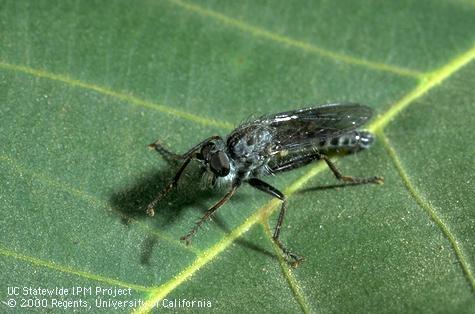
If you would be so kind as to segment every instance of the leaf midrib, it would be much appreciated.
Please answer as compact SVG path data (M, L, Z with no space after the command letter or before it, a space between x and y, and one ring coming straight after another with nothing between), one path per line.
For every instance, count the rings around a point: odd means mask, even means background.
M215 245L203 253L203 256L199 256L191 265L174 278L158 287L150 296L143 306L136 311L138 313L145 313L150 311L154 305L210 261L216 256L227 248L235 239L239 237L257 223L261 222L274 212L280 203L278 200L272 200L259 209L242 224L236 228ZM437 85L441 83L475 58L475 46L474 46L466 52L454 58L445 65L438 69L432 72L432 74L421 80L414 90L413 90L394 104L383 114L379 116L369 125L368 129L374 132L382 131L386 125L404 109ZM324 165L320 163L310 169L306 174L295 181L285 189L284 194L289 198L308 181L324 169ZM460 255L456 254L457 258L462 265L466 263L459 259ZM473 285L468 276L471 287Z
M315 53L321 56L331 59L336 62L341 62L361 66L372 70L383 71L402 76L406 76L418 79L422 81L426 79L430 73L425 73L410 69L402 68L387 64L369 61L323 48L260 28L239 20L228 17L220 13L206 9L194 4L186 3L180 0L169 0L167 1L189 11L194 12L200 15L213 18L226 25L234 26L243 31L258 37L263 37L281 44L285 46L290 46L311 53ZM152 102L135 96L129 92L117 91L105 86L82 81L63 74L53 73L43 69L37 69L29 67L25 65L13 64L5 60L0 60L0 68L8 70L23 73L64 83L71 86L87 89L121 100L133 105L155 110L207 126L212 126L227 130L233 129L234 124L223 120L218 121L209 117L205 117L184 111L178 110L168 105Z
M446 79L475 57L475 47L464 54L455 58L440 69L433 72L422 79L416 88L390 107L388 111L376 119L369 127L370 130L375 131L381 130L406 107L423 95L429 90ZM126 94L116 92L99 86L78 81L67 77L49 73L41 70L36 70L21 66L13 65L3 62L0 65L0 67L54 80L61 81L76 86L94 90L101 93L128 101L135 104L139 104L143 105L145 101ZM291 185L286 190L289 197L311 178L326 168L321 165L317 165L307 176L302 177ZM231 124L225 122L224 125L217 125L212 122L213 120L205 118L198 119L192 114L185 113L177 115L191 120L198 123L217 126L228 129ZM257 211L260 217L265 219L274 211L278 204L278 201L271 201L265 206L261 208ZM473 288L474 285L473 277L465 261L460 259L461 254L457 253L457 249L454 250ZM16 253L11 252L7 254L5 252L0 253L32 262L37 260L35 258L25 256L21 257ZM209 258L203 259L204 263L196 263L197 268L193 267L193 270L188 277L198 270L214 257L215 253ZM103 276L87 274L88 278L102 281L103 279L109 281L107 278L99 279ZM70 270L66 271L81 276L85 276L82 271ZM166 113L176 115L176 112L158 109ZM249 228L245 228L235 238L239 237L243 233ZM157 296L157 289L154 289L152 295ZM129 287L135 284L121 283ZM34 262L39 265L46 266L44 263ZM159 288L165 288L168 284L163 284ZM56 267L55 269L61 270L65 267ZM208 257L208 251L203 254ZM171 290L166 289L168 294ZM157 109L154 105L152 109ZM247 227L252 227L253 223ZM231 240L228 245L233 242ZM226 244L223 249L227 247Z
M419 79L423 77L424 73L415 70L396 66L383 63L370 61L341 53L322 48L312 44L273 32L264 29L250 24L241 20L229 17L221 13L208 9L202 7L196 4L193 4L179 0L168 0L168 2L188 11L193 12L204 17L208 17L216 20L225 25L236 28L253 36L262 38L276 42L283 45L300 49L308 53L313 53L332 60L365 67L373 70L387 72L402 76L415 78Z
M92 84L86 83L63 76L18 65L14 65L4 62L0 62L0 67L37 76L59 81L79 87L93 90L100 93L123 100L129 103L154 109L202 124L227 129L232 127L232 123L215 121L215 120L176 110L167 106L145 101L125 93L117 92L107 88ZM404 109L431 89L446 79L475 57L475 46L460 56L455 58L444 66L434 72L426 74L408 75L420 78L416 88L390 107L388 111L376 119L369 127L372 131L382 131L386 125ZM246 228L237 228L227 236L232 241L226 241L227 245L215 254L208 255L216 245L203 253L197 259L208 256L200 266L183 279L180 283L193 274L223 250L238 237L256 223L265 219L274 211L278 204L275 200L257 210L255 215L248 218L258 216L256 221L250 225L244 224ZM294 44L300 42L286 38L247 25L253 35L268 37L282 43L307 50L308 44ZM296 181L287 188L289 197L311 178L325 168L321 165L314 166L309 174ZM375 71L379 66L370 66L371 62L364 60L360 62L350 56L349 59L339 58L343 62L362 65ZM153 290L151 299L155 299L158 294L166 292L157 290L168 285L170 281ZM169 0L177 5L183 5L183 1L175 0ZM231 237L236 229L243 232L235 235L235 239ZM315 52L325 55L316 46ZM470 284L474 287L473 275L471 275ZM19 257L9 253L13 257L27 260L29 259ZM405 75L396 71L388 71L401 75ZM72 272L81 276L81 272ZM145 306L140 310L146 310ZM0 254L6 255L2 251ZM139 291L141 286L137 286Z

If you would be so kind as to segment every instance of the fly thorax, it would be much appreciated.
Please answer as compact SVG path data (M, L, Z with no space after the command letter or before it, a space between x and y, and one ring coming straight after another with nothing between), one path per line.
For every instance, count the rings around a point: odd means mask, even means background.
M239 133L237 133L230 137L227 142L228 149L232 157L237 163L239 168L246 168L250 170L261 166L266 161L262 156L264 151L265 153L272 139L272 133L267 129L263 127L251 126L253 127L245 128Z

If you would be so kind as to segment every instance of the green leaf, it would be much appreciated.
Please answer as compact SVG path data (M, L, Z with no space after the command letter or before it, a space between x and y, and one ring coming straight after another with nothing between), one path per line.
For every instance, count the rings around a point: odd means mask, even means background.
M97 300L109 301L107 310L134 311L164 310L175 299L179 310L189 309L185 299L215 312L471 312L475 307L475 198L473 110L475 103L475 6L472 1L279 1L169 1L4 1L0 3L0 133L1 219L0 261L2 277L1 301L15 300L19 310L22 300L40 300L32 306L45 306L57 311L85 306L98 311ZM307 259L296 269L289 268L270 238L280 203L245 185L196 236L190 248L178 240L225 191L200 191L195 167L190 169L178 189L159 204L155 218L144 216L144 209L174 173L174 169L146 146L158 138L173 150L182 153L203 139L214 134L226 135L236 125L250 116L345 100L371 105L378 114L368 126L377 135L377 142L370 150L335 160L342 173L357 176L384 175L385 184L318 189L338 183L322 162L265 180L288 195L288 211L282 231L282 242ZM28 288L69 289L68 295L32 295ZM20 287L19 295L9 295L8 287ZM74 287L92 288L78 295ZM127 295L112 295L115 287Z

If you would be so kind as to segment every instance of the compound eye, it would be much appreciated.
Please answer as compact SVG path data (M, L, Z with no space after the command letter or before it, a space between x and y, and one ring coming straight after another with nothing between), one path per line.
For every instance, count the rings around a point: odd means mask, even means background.
M202 160L207 160L211 157L209 156L212 149L214 148L214 144L212 143L208 143L202 147L201 150L201 157L204 159Z
M220 151L211 155L211 157L209 161L210 168L214 174L218 176L223 177L228 175L230 171L230 165L229 160L227 156L224 152Z

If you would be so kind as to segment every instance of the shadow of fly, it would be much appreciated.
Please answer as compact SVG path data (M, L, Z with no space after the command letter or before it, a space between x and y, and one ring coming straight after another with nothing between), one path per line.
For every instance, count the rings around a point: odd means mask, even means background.
M226 194L216 203L206 211L204 215L187 234L180 238L188 245L203 223L209 219L216 211L232 197L240 186L245 183L280 200L281 208L272 238L292 266L296 266L304 259L286 248L279 238L287 207L286 196L276 188L260 179L268 175L273 175L299 168L317 160L323 160L338 180L352 184L383 183L383 177L360 178L343 175L329 158L328 154L336 152L353 153L370 147L374 141L374 137L370 132L357 130L372 117L372 109L366 106L350 103L335 103L263 116L255 120L242 123L224 139L218 135L207 138L182 155L169 151L158 141L149 145L163 156L166 160L180 163L178 170L169 183L147 207L148 215L153 216L155 207L172 189L176 187L180 177L190 161L197 160L200 166L203 184L208 187L222 187L227 189Z

